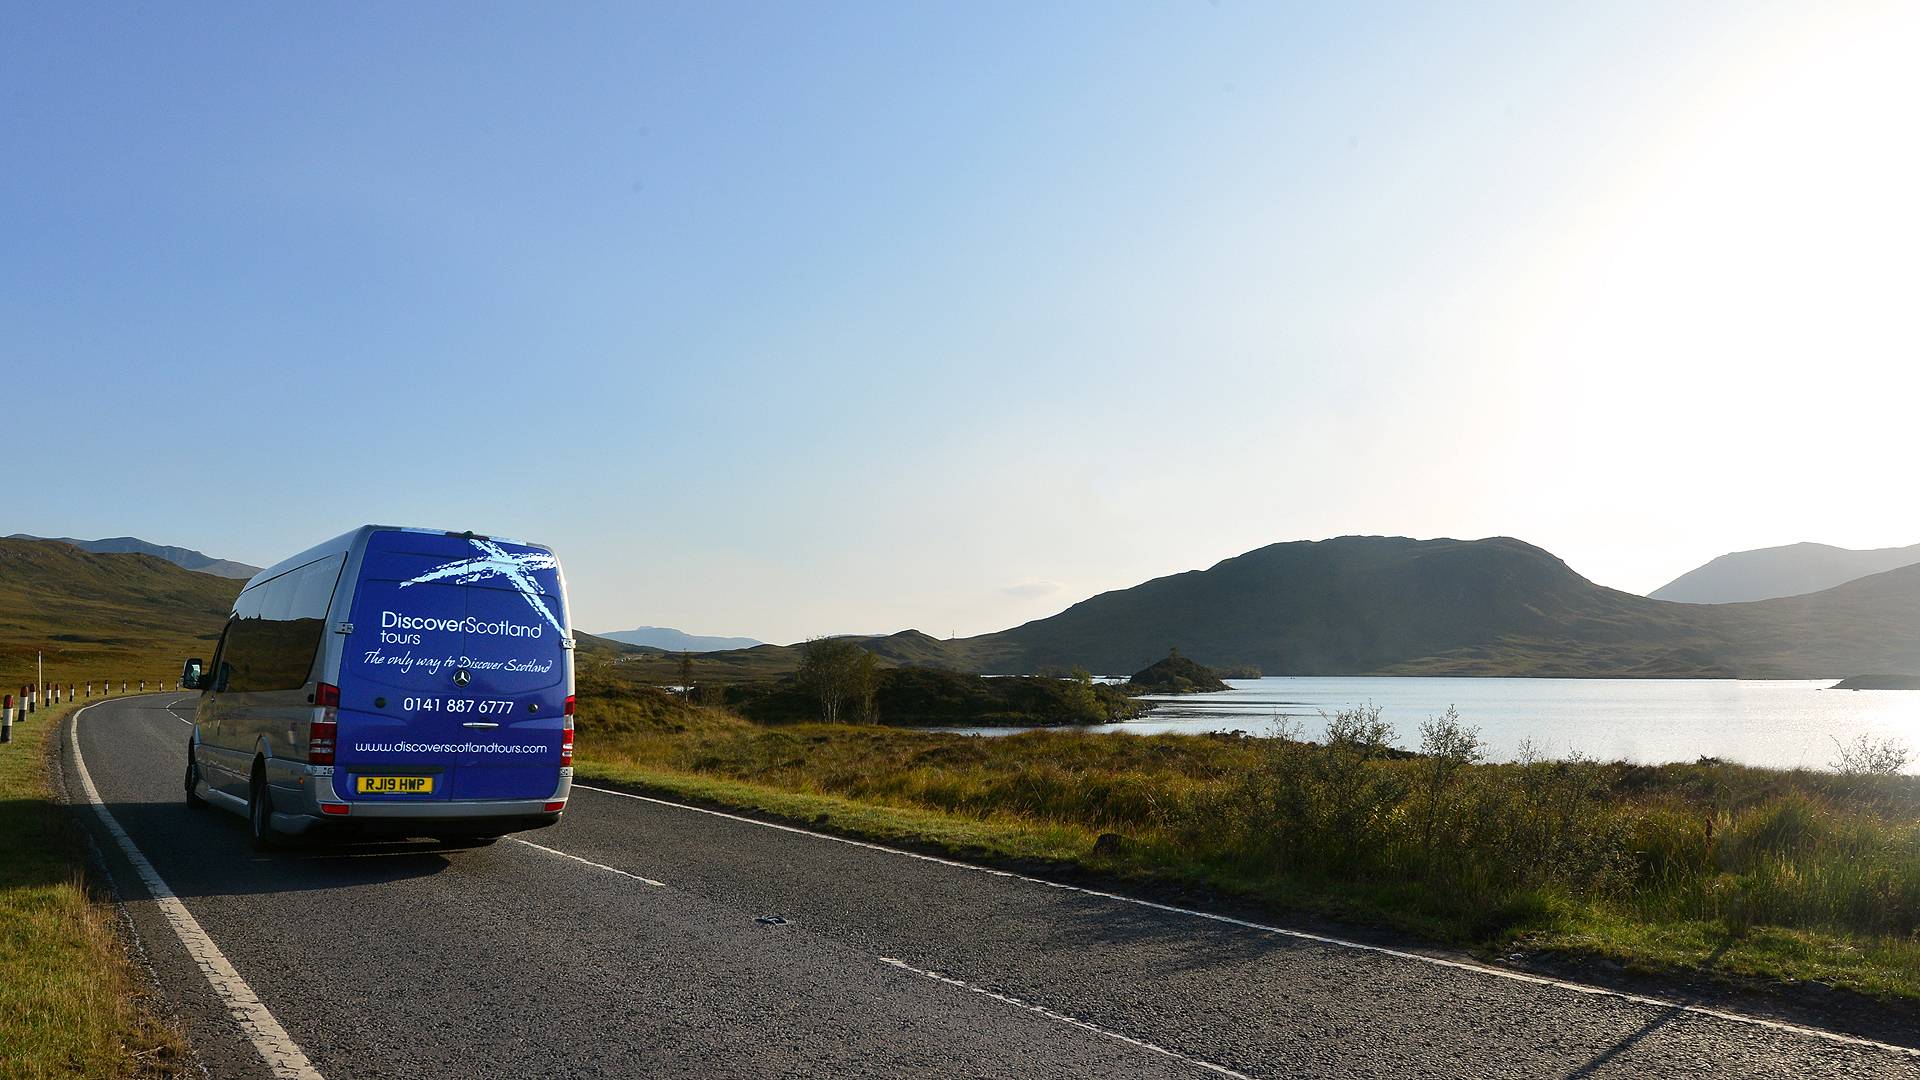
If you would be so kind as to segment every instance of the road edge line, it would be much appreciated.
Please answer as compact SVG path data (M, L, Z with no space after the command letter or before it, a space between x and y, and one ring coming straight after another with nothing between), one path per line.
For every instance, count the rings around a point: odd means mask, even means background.
M77 710L68 722L68 738L81 791L146 887L154 903L212 987L231 1018L238 1025L275 1077L290 1080L325 1080L320 1073L169 886L106 807L91 778L80 747L79 720L99 701Z
M1880 1050L1920 1060L1920 1049L1835 1031L1603 987L1275 926L1234 917L1026 875L1008 870L896 848L876 843L645 795L577 783L572 788L607 794L719 817L753 825L885 853L1171 913L1183 915L1308 942L1391 957L1506 980L1618 1000L1847 1045Z

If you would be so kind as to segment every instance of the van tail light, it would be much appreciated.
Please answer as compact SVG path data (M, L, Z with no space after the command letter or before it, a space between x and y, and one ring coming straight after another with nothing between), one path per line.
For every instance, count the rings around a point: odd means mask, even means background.
M335 763L337 732L337 716L340 699L340 692L337 686L321 683L316 688L314 702L320 709L319 717L309 723L308 760L309 764L330 766Z
M568 716L565 720L561 735L561 742L560 765L565 766L572 766L574 757L574 731L572 718Z
M572 717L576 715L576 696L570 694L565 699L563 707L563 716Z
M309 738L308 763L315 765L333 765L335 761L337 726L333 711L328 710L326 719L312 721L309 726Z

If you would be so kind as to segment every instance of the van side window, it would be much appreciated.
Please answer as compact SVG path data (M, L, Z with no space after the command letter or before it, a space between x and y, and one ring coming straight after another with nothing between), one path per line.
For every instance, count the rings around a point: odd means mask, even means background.
M235 606L235 614L228 631L225 662L232 666L228 689L236 693L297 689L306 684L323 636L327 609L344 557L336 554L287 572L244 591Z

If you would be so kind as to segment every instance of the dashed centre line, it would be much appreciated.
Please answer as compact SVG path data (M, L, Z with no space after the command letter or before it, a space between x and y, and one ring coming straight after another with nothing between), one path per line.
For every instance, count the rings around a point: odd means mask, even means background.
M880 962L900 970L1001 1002L1040 1016L1148 1051L1215 1074L1245 1080L1254 1080L1248 1075L1209 1061L1191 1056L1055 1011L1051 1009L962 980L918 968L894 958L880 957Z

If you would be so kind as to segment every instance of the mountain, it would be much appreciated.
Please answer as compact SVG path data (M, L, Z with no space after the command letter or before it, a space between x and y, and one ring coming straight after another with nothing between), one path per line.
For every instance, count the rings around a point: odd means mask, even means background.
M208 657L242 583L234 580L188 570L149 554L92 553L65 543L0 538L0 689L31 680L36 651L44 654L48 680L81 683L95 678L173 680L187 655Z
M17 533L6 539L51 541L66 544L94 553L143 554L158 557L185 569L227 578L249 579L262 568L228 560L217 559L195 550L179 547L158 545L132 537L116 537L97 540L40 537Z
M758 640L744 637L725 637L692 635L673 628L643 626L630 630L606 633L598 636L624 643L651 647L673 652L707 652L750 648L763 643Z
M1508 537L1469 541L1359 536L1271 545L1199 570L1173 575L1091 598L1057 615L994 634L947 643L957 661L994 673L1080 665L1097 672L1134 671L1178 648L1184 655L1213 666L1255 665L1270 675L1421 674L1536 676L1835 678L1863 671L1920 671L1920 566L1903 568L1810 595L1731 605L1688 605L1655 600L1595 585L1544 550Z
M1856 579L1920 563L1920 545L1901 548L1855 550L1814 543L1797 544L1725 554L1685 574L1650 594L1651 598L1693 604L1720 604L1760 600L1819 592Z

